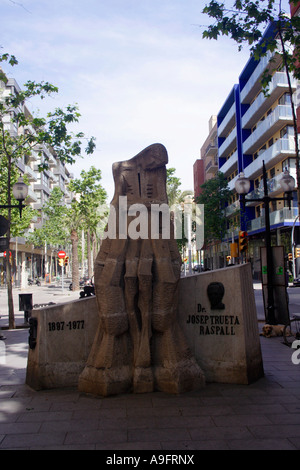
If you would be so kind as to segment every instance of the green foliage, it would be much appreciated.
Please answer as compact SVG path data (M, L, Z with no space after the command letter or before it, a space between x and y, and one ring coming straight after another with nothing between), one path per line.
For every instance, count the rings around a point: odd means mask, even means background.
M85 140L85 154L92 154L95 149L95 138L93 137L86 139L83 133L81 132L75 134L69 130L69 126L79 122L80 114L77 104L72 105L68 105L65 109L57 108L52 112L48 112L45 117L32 116L24 106L29 99L38 96L41 100L58 92L58 88L48 82L43 81L39 83L32 81L28 81L24 85L22 90L17 93L7 95L4 89L0 89L0 140L5 151L10 153L11 159L16 159L20 157L20 149L24 154L29 155L35 150L42 156L42 147L44 144L52 148L57 159L64 163L73 164L77 157L81 157ZM24 133L12 136L5 131L7 121L12 122L16 128L24 128ZM4 53L0 58L0 62L7 61L12 65L16 65L18 63L15 57ZM39 165L40 171L48 168L49 164L47 157ZM0 76L0 81L7 83L7 78L2 70Z
M207 181L202 186L201 184L202 191L200 195L196 200L196 204L204 204L205 208L204 215L204 230L205 242L208 242L212 240L222 240L226 232L227 224L224 208L229 199L232 194L228 187L228 183L223 173L222 172L218 172L215 177Z
M203 31L203 38L213 39L217 39L221 36L227 36L234 40L238 45L239 51L245 43L251 47L251 51L255 59L258 60L269 51L284 54L290 71L294 74L296 78L300 79L300 72L298 63L300 58L300 39L299 35L300 29L300 17L288 18L287 13L281 9L281 3L276 0L258 0L260 1L240 0L232 1L231 7L227 7L228 3L220 2L212 0L202 11L215 21ZM265 28L270 24L268 23L273 23L278 34L282 36L282 40L286 47L284 51L274 38L267 38L267 40L262 41ZM264 78L264 87L269 83L267 74ZM292 0L288 3L294 3Z
M68 235L68 232L66 226L66 217L67 209L63 202L63 191L58 187L54 187L48 200L43 206L42 210L47 217L41 228L35 229L33 233L29 234L28 239L27 237L28 242L32 243L37 247L43 247L46 241L48 245L54 246L59 245L64 246Z
M16 166L12 164L10 171L10 192L8 192L8 187L7 183L9 170L7 156L2 152L0 146L0 205L18 205L18 201L13 197L12 188L19 178L19 172ZM10 218L10 233L12 237L23 236L25 232L28 228L34 216L38 215L36 210L35 212L28 204L22 211L22 218L20 218L20 214L18 208L14 208L9 211L8 209L1 209L1 215L8 219ZM29 184L26 175L23 179L26 184Z
M101 174L101 170L97 169L93 166L88 171L82 170L80 174L81 178L72 180L69 186L69 190L78 196L78 200L73 201L72 210L78 210L81 215L82 215L84 227L94 233L96 233L96 229L101 217L101 215L98 209L99 205L104 204L107 196L106 192L100 183L102 177Z
M167 190L168 202L170 207L177 202L180 195L180 192L179 187L181 186L181 182L179 178L175 176L175 173L176 169L174 168L168 168L167 171L167 179L166 184Z

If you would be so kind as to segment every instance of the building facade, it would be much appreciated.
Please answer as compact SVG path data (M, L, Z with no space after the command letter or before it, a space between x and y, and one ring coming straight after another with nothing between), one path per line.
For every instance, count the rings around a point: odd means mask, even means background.
M276 54L269 54L257 61L251 56L217 115L217 149L218 169L225 174L232 196L226 209L226 215L228 223L228 238L219 242L214 254L214 260L210 259L209 250L206 254L208 268L218 268L226 265L226 258L230 253L230 242L238 239L239 230L247 230L250 239L248 256L252 264L254 277L260 277L260 247L264 246L265 218L263 202L248 203L245 212L241 217L239 196L235 190L235 182L242 171L251 183L249 198L259 198L263 196L263 161L267 171L269 197L284 197L279 181L283 171L287 169L296 181L294 132L292 110L287 76L283 70L280 56ZM291 230L298 214L296 192L290 210L285 201L271 201L270 206L271 230L274 244L283 245L287 254L291 249ZM272 78L267 96L262 89L261 80L263 72L270 67L271 60ZM265 32L265 37L276 34L271 24ZM293 94L296 99L297 89L296 80L291 77ZM205 172L205 179L211 176Z
M30 155L25 155L16 162L16 164L21 176L26 175L29 182L28 195L26 200L26 204L30 204L33 209L38 210L38 216L33 219L26 233L21 237L12 238L10 243L11 259L14 285L26 287L28 278L42 277L50 282L50 276L56 274L56 265L57 257L53 247L47 246L46 239L44 246L37 248L27 243L26 236L36 228L40 228L45 220L45 215L42 209L43 205L47 202L54 187L58 186L63 191L63 203L67 205L71 202L72 196L68 189L68 185L73 177L65 165L60 162L51 148L44 145L42 147L33 149ZM0 81L0 88L3 96L19 94L20 90L18 83L13 78L9 78L6 83ZM10 116L7 115L4 127L12 135L16 135L23 131L16 127L11 121ZM0 283L5 283L5 260L4 253L0 251ZM46 160L48 160L49 168L40 172L38 166ZM27 117L30 113L24 104L23 111Z

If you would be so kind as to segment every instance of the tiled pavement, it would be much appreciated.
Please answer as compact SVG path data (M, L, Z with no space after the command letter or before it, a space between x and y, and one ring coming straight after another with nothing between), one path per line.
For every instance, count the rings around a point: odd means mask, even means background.
M282 343L282 338L261 338L265 375L262 379L250 385L208 384L200 391L175 396L157 392L143 395L124 395L106 398L97 398L79 393L76 389L44 391L36 392L25 385L28 329L5 330L6 340L0 342L0 393L0 449L61 449L128 450L132 451L151 450L155 452L167 450L173 453L200 449L237 450L257 449L266 450L300 450L300 365L293 364L291 357L293 351Z

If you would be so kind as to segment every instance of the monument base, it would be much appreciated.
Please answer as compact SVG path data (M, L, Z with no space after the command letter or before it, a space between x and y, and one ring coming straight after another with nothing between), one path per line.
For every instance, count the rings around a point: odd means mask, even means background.
M251 265L248 263L203 273L181 279L179 290L179 321L193 354L204 373L207 382L246 384L256 381L263 376L263 366L259 336L257 316L251 271ZM220 290L220 298L215 302L218 286Z
M246 264L198 274L180 279L179 286L178 321L181 327L175 336L170 329L168 334L174 336L172 340L177 346L181 344L182 334L189 349L179 348L182 357L175 355L176 348L152 348L167 352L158 357L153 357L152 377L146 376L143 368L132 371L126 362L112 371L86 367L98 326L99 318L96 297L85 298L80 300L33 310L32 317L36 319L37 325L35 337L31 339L32 348L29 347L26 383L35 390L79 386L80 391L87 391L86 384L89 383L89 393L107 395L132 391L136 393L144 393L155 389L169 393L182 393L192 388L198 388L204 385L204 377L198 371L203 371L207 382L246 384L252 383L263 376L263 368L259 337L257 317L250 264ZM212 306L208 293L208 286L216 287L216 283L223 286L223 296L220 302ZM108 388L105 374L115 373L113 384ZM165 341L163 335L157 334L152 337L152 343ZM164 337L168 344L172 344L170 338ZM88 371L83 375L83 369Z
M79 375L85 366L93 341L98 324L98 312L95 297L89 297L84 299L55 305L33 310L31 318L36 324L36 329L30 328L29 347L26 379L26 383L35 390L77 386Z

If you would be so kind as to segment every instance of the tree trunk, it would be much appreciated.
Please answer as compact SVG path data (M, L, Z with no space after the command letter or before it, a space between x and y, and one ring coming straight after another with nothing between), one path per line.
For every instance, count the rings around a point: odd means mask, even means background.
M7 289L8 301L9 323L9 329L15 329L14 303L13 302L12 281L12 277L10 259L9 255L10 251L9 252L10 242L10 227L9 229L6 238L6 277Z
M88 278L91 279L92 275L91 257L91 240L90 229L88 229L87 234L87 251L88 269Z
M6 236L6 275L7 289L8 301L9 323L9 329L15 329L15 324L14 309L12 287L12 280L10 259L9 254L11 231L10 232L11 222L11 207L8 210L8 230ZM7 202L9 207L11 204L11 173L12 165L10 156L8 154L8 183L7 181L8 189L7 187L8 193Z
M78 234L76 230L72 230L71 234L72 254L72 290L75 291L79 290L79 269L78 248Z

